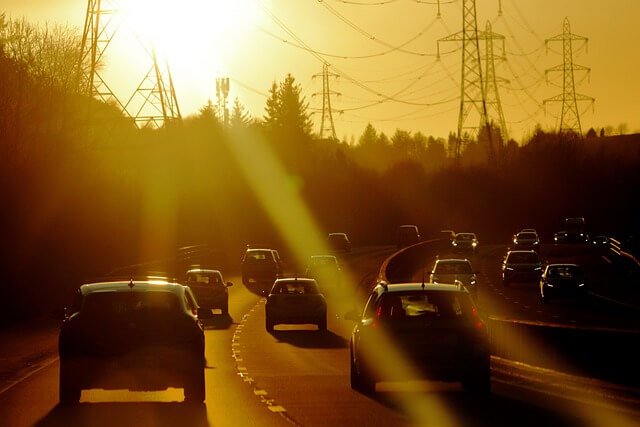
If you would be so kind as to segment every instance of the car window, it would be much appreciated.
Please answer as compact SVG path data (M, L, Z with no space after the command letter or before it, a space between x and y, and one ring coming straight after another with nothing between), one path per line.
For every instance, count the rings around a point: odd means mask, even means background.
M453 262L440 262L436 264L435 273L438 274L473 274L472 269L469 263L459 262L451 263Z
M262 251L252 251L245 254L245 261L251 263L258 263L272 261L274 260L274 256L272 252Z
M535 233L526 232L524 233L519 233L517 237L517 238L521 239L530 240L535 240L537 236L536 235Z
M459 234L457 235L456 236L456 240L472 240L476 237L474 235L470 234Z
M539 262L538 256L534 253L510 253L507 259L507 263L535 263Z
M377 307L376 302L377 296L377 292L374 291L369 297L366 303L364 308L362 317L365 318L371 318L375 316L376 314Z
M180 313L180 303L178 297L172 292L153 291L151 292L98 292L89 294L85 297L81 312L82 316L87 316L103 318L138 315L146 316L147 315Z
M575 266L555 266L549 268L547 275L548 277L557 278L568 278L566 279L581 277L582 275L582 271L579 267Z
M421 322L425 320L445 320L447 321L468 319L472 318L472 306L466 294L455 292L425 291L412 291L414 292L391 293L382 295L380 305L380 318L392 321L411 322Z
M312 294L318 294L318 290L316 285L312 282L306 281L305 282L299 281L294 281L290 282L282 282L275 285L272 293L275 294L299 295Z
M216 285L222 284L222 280L220 276L216 274L206 273L189 273L187 277L187 282L190 284Z

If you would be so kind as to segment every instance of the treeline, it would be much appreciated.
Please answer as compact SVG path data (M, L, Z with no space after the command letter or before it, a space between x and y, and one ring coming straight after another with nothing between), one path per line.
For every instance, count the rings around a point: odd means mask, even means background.
M441 228L476 231L482 242L502 241L523 226L538 227L547 238L564 216L586 216L592 226L603 231L637 229L639 183L638 140L601 138L579 139L538 131L522 145L502 141L495 131L490 139L465 137L459 164L454 161L455 137L439 138L398 129L390 138L368 125L354 142L320 139L314 135L307 104L293 75L271 85L263 116L251 118L237 99L234 103L228 128L222 125L214 105L210 102L181 124L157 130L136 128L116 107L87 98L78 90L78 34L64 27L44 29L1 18L0 23L0 198L1 285L3 293L0 313L9 319L26 308L46 307L63 302L69 292L86 278L103 274L119 266L172 257L179 246L205 243L225 251L232 263L238 261L247 242L269 243L283 250L316 250L308 227L321 237L332 231L346 231L356 246L391 243L398 224L417 224L425 237L436 236Z

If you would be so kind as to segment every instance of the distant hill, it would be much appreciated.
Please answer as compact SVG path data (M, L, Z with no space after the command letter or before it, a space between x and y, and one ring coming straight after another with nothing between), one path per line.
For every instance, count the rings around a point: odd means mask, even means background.
M598 155L602 154L620 158L626 162L640 162L640 133L635 134L617 135L611 136L588 138L584 138L585 146L590 154Z

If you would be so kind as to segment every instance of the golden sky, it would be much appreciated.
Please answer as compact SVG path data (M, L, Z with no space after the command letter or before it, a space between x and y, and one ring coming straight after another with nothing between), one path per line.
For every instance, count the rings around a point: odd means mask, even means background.
M359 136L367 122L390 135L398 128L444 137L457 128L461 51L435 58L436 40L461 29L461 1L441 0L441 18L437 19L437 7L428 1L402 0L221 0L119 0L128 11L129 26L143 37L153 37L159 52L168 57L183 116L193 113L210 98L215 98L215 77L224 74L231 78L230 102L237 96L253 116L262 117L265 98L247 87L266 93L273 79L280 81L289 71L296 77L312 107L321 108L322 97L312 95L322 89L321 79L312 79L312 75L321 72L322 65L317 56L282 41L295 42L294 37L274 22L274 17L311 48L319 52L342 56L370 56L391 50L388 46L403 45L403 49L367 58L323 58L344 75L332 83L332 89L343 94L332 99L332 107L346 112L334 115L337 137ZM626 123L630 132L640 130L640 84L637 19L640 15L640 2L636 0L502 0L502 16L498 15L500 0L478 0L478 26L483 30L488 19L493 23L493 31L506 36L507 63L497 63L497 75L510 81L499 90L510 135L518 138L531 132L537 122L548 128L555 128L560 112L560 104L548 104L545 113L539 102L561 92L562 79L559 73L549 75L550 84L545 82L544 69L562 63L561 44L552 44L548 53L543 44L544 39L560 34L564 17L569 16L573 32L589 38L588 50L580 43L574 46L574 62L592 68L590 79L576 73L577 92L597 99L593 110L588 103L580 103L583 129ZM124 102L143 76L149 64L142 50L136 46L130 30L121 28L107 54L106 78ZM57 22L82 27L87 4L86 0L0 0L0 11L37 22ZM444 52L459 47L454 43L440 45ZM394 101L378 102L399 92ZM349 111L370 104L374 106ZM145 9L145 3L156 5Z

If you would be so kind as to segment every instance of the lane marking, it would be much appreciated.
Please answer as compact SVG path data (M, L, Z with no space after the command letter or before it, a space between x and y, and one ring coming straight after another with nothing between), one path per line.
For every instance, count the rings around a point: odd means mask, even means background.
M60 359L57 355L53 357L44 361L40 364L34 369L24 374L18 378L9 382L9 383L0 389L0 394L2 394L9 390L18 384L32 376L38 372L48 367Z
M630 308L634 310L640 311L640 307L634 305L619 301L615 299L603 296L588 290L588 294L597 298L599 298L609 302L612 303L624 306L628 308Z
M273 412L277 413L286 412L286 409L283 407L279 405L271 405L267 408Z

